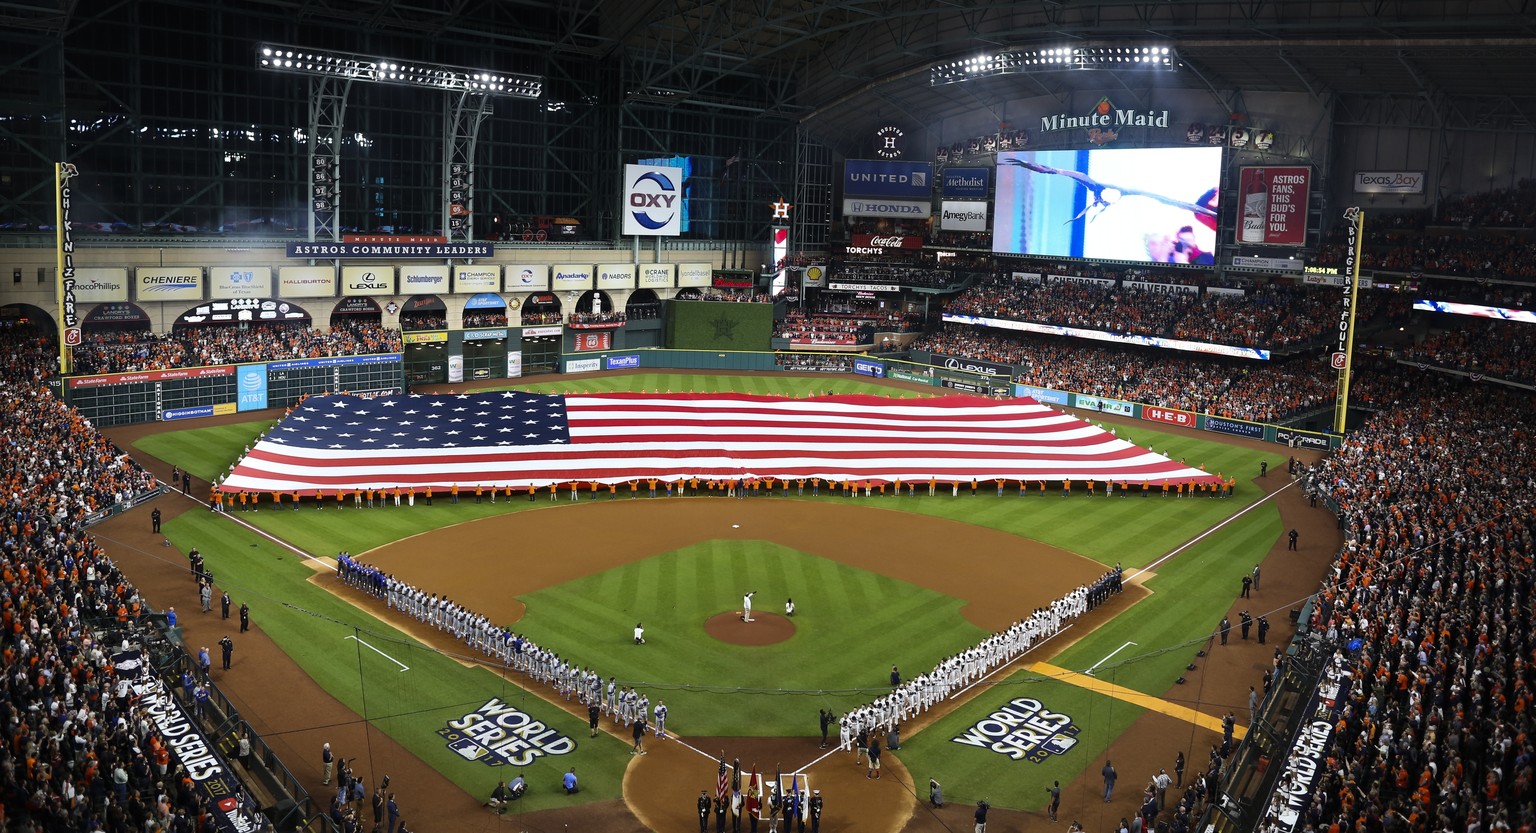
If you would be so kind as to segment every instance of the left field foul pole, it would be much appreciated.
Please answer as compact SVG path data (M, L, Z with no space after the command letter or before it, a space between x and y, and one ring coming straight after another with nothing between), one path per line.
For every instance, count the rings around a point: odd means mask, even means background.
M74 246L70 230L71 179L79 173L71 163L54 163L55 191L55 236L56 240L55 287L57 307L56 314L58 331L59 375L66 375L72 371L72 348L80 344L82 336L75 294L75 267L73 262Z

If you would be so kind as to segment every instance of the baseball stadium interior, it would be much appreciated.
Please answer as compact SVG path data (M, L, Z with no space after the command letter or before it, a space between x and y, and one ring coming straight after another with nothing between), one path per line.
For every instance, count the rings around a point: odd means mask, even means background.
M550 0L0 1L0 368L4 657L1 831L687 831L749 831L895 833L1072 829L1103 833L1476 833L1532 830L1536 792L1536 8L1526 2L805 0L795 2ZM726 729L692 732L694 696L769 696L749 681L619 677L534 625L546 587L493 603L404 567L397 543L535 509L596 551L609 512L675 496L675 506L751 526L776 501L820 518L858 502L1017 532L1036 506L1115 506L1111 529L1154 503L1192 528L1139 561L1051 540L1065 566L1027 607L993 621L974 611L933 654L878 661L881 690L785 680L798 693L836 691L802 727L761 732L807 760L742 759ZM1219 597L1184 607L1179 631L1131 631L1108 666L1060 660L1073 642L1175 597L1176 561L1224 529L1248 528L1248 510L1275 520ZM817 595L729 587L697 635L744 652L817 643ZM453 396L485 415L506 397L529 455L570 441L572 454L480 467L504 442L392 431ZM443 719L410 674L425 654L451 659L502 687ZM1042 672L1144 718L1058 714L1015 675ZM287 580L338 604L322 609L244 576L232 547L282 547ZM667 616L623 603L619 656L668 651ZM320 551L374 507L440 519L367 535L380 551ZM294 646L311 620L349 638L334 680ZM692 452L687 420L759 421L755 433ZM1132 683L1105 670L1176 652L1178 678ZM1194 441L1243 455L1244 472L1183 458ZM895 440L901 422L922 421L941 450ZM595 593L600 569L566 565L561 580ZM979 740L990 723L1045 731L1025 749L1015 732ZM870 448L848 456L817 434L846 431ZM911 590L982 604L901 573ZM231 452L205 464L194 449L207 442ZM399 438L392 460L365 431ZM885 572L854 554L839 570Z

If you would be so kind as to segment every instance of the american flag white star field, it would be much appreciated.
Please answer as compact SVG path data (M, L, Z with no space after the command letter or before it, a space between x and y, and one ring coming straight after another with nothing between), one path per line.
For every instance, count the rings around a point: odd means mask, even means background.
M963 396L905 399L860 395L824 396L801 399L739 394L539 394L511 391L448 395L409 395L376 399L339 395L309 397L260 440L221 484L225 491L328 493L352 489L546 486L552 483L757 478L884 482L993 480L1169 482L1214 481L1215 477L1134 445L1088 423L1025 398L996 401Z

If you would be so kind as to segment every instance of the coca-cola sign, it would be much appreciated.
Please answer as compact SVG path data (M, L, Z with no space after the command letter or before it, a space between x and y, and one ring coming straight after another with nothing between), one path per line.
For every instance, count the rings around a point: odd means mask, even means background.
M904 249L923 249L923 241L921 237L915 236L864 234L854 234L850 246L858 248Z

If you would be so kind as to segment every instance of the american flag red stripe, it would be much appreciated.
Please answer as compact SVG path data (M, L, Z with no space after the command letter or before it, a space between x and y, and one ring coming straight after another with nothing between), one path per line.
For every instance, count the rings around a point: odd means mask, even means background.
M1215 481L1215 477L1127 442L1098 427L1025 398L996 401L960 396L908 399L860 395L798 399L740 394L651 394L633 393L554 395L502 392L370 400L347 396L312 397L288 416L253 448L221 485L226 490L316 493L365 488L527 487L573 482L757 478L887 482L1110 480L1140 483Z

